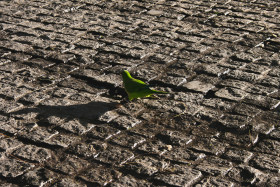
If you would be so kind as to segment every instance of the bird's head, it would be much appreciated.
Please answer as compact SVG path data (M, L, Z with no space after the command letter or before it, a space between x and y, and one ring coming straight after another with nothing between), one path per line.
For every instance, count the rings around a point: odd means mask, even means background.
M131 77L130 73L126 70L125 69L122 73L122 77L125 78L131 78Z

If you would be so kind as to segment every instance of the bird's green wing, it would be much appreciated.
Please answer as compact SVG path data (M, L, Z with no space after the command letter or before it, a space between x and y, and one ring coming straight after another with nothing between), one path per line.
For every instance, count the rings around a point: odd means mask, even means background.
M140 80L136 79L132 77L131 76L128 71L125 70L122 75L123 79L123 81L125 89L128 93L141 91L141 90L145 89L149 89L149 86L147 84Z
M129 92L137 92L142 91L150 88L149 87L147 84L140 80L132 78L133 79L131 79L127 81L126 81L125 85L125 89Z

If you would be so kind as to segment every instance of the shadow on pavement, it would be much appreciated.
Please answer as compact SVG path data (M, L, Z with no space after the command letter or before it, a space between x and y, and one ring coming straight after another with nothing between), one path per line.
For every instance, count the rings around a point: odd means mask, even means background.
M27 108L14 112L10 113L11 115L18 116L22 116L25 114L33 113L37 113L36 118L39 118L39 120L46 119L49 117L54 116L68 120L77 119L81 121L85 120L88 121L96 121L100 116L106 112L114 109L117 108L117 107L119 103L115 102L105 102L100 101L96 102L91 102L84 104L73 105L61 106L56 106L40 105L36 107L32 108Z

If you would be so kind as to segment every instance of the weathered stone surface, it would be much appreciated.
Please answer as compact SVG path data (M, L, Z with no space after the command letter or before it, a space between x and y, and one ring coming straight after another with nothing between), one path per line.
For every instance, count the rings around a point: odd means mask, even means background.
M190 144L194 139L194 137L192 136L186 136L182 133L178 131L174 131L168 130L163 132L162 132L157 135L162 141L168 143L166 144L176 145L180 145L182 146Z
M262 181L264 178L264 177L263 173L256 169L249 166L245 166L241 165L240 166L232 168L228 173L227 176L232 179L239 183L246 184L252 184L258 180L258 181Z
M270 137L275 138L279 140L280 140L280 128L279 127L275 129L269 134Z
M81 142L74 144L70 146L68 151L79 155L79 156L87 158L93 158L97 155L98 151L99 151L103 150L107 148L107 143L98 141L94 141L87 143Z
M222 155L227 159L231 159L229 160L235 161L241 163L246 163L251 159L254 154L253 153L246 150L239 149L235 148L232 148L228 150Z
M199 139L198 140L202 138L203 139L216 138L220 136L221 132L215 130L208 126L210 125L207 124L202 124L200 125L195 127L197 128L192 129L191 133L196 136L198 137L195 139Z
M212 175L220 175L224 176L233 168L232 163L226 160L215 157L208 157L207 159L200 163L194 168L197 169L201 171L206 172Z
M275 77L280 77L280 70L278 69L271 69L268 73L268 75Z
M55 106L69 106L73 104L77 104L73 102L72 102L69 100L62 98L58 98L52 97L54 98L45 99L47 100L42 100L40 104L43 105L53 107L55 108Z
M108 74L106 75L104 74L100 76L98 72L99 71L97 71L90 69L83 69L78 72L76 71L72 73L74 76L78 73L79 76L84 76L88 78L93 80L93 81L98 83L101 84L105 84L113 86L116 84L121 82L120 80L120 76L118 76L114 74ZM121 53L124 51L120 52Z
M254 117L258 115L261 111L261 110L253 106L242 103L243 104L239 104L235 106L235 107L231 110L235 113L239 115L247 116L250 117Z
M16 73L23 70L27 68L27 67L21 64L14 62L10 63L7 63L2 65L0 69L0 70L5 71L7 71L11 73Z
M98 164L94 164L93 167L92 167L79 175L78 177L83 180L91 184L92 185L99 185L104 186L111 182L113 180L114 174L114 170L104 167L103 166Z
M153 185L151 183L146 181L147 180L141 180L137 179L130 175L128 175L120 177L117 181L114 181L109 185L113 187L131 186L139 186L148 187Z
M245 97L243 101L246 103L253 105L254 105L268 109L273 109L280 105L280 100L275 99L270 97L266 97L261 95L256 95L250 94Z
M0 133L0 150L4 151L8 151L9 152L12 150L17 148L23 145L24 144L16 139L2 136L1 135Z
M57 162L59 163L52 163L54 164L56 165L51 166L53 169L58 170L63 173L67 175L76 175L80 171L90 166L90 163L88 162L87 161L75 156L68 156L62 161ZM51 163L48 165L52 165L53 164Z
M251 64L251 63L247 65L244 67L244 71L245 69L247 72L258 73L260 74L265 73L269 71L270 71L269 67L259 64Z
M88 185L84 184L83 184L79 182L69 178L64 178L62 179L61 179L52 185L54 187L61 187L65 186L72 187L79 187L77 186L85 187Z
M130 102L124 103L119 107L116 109L116 113L117 112L120 114L130 115L134 114L136 115L140 113L145 109L142 104L141 102L143 101L136 101L134 102Z
M99 117L99 120L102 122L108 123L119 116L115 111L108 111L106 112Z
M142 122L140 121L142 120L139 120L133 117L129 116L123 116L116 118L111 121L111 123L115 124L113 125L121 129L128 129L132 128Z
M277 77L272 77L266 76L268 77L264 77L263 79L258 80L258 83L261 85L269 87L275 87L275 88L279 87L279 78Z
M181 173L166 173L168 174L162 173L158 174L153 178L168 185L179 186L190 186L194 184L196 182L202 177L202 173L200 171L193 169L187 168Z
M232 145L244 147L249 147L257 143L259 139L259 134L254 132L250 132L250 130L247 134L247 132L243 133L236 133L226 132L223 134L222 134L220 138L223 139L228 143Z
M163 110L171 110L172 106L176 105L176 103L172 101L168 100L143 100L143 101L147 107L152 109L160 111Z
M111 142L122 146L125 147L129 147L127 148L133 149L139 145L145 142L147 140L143 137L138 135L133 135L126 133L122 133L124 134L121 134L115 137L110 140Z
M134 158L134 154L131 152L122 148L121 148L114 146L109 146L104 150L102 151L95 156L95 159L101 162L103 162L109 164L116 165L120 165L124 164Z
M195 116L200 119L210 121L214 120L218 118L218 119L222 116L222 112L219 110L215 110L212 108L202 106L202 108L201 106L197 112L196 110Z
M233 59L239 61L249 62L253 61L253 59L250 55L249 53L242 52L237 54L236 54L232 56Z
M218 155L222 154L225 150L225 149L228 145L228 144L220 142L217 139L213 138L205 138L201 139L198 139L198 140L194 142L193 146L190 147L195 150L200 151L207 153L213 154L214 155Z
M86 136L94 138L102 139L106 140L111 138L119 134L121 131L114 127L110 126L107 124L101 124L103 125L98 125L96 126L86 134L88 135Z
M19 157L19 158L28 160L34 162L38 162L40 163L45 161L51 158L51 151L47 149L38 147L31 145L27 145L22 147L21 147L15 150L12 154L15 156Z
M8 100L7 100L0 98L0 111L7 113L15 112L16 111L22 109L24 105L20 103L14 101Z
M49 94L42 90L38 91L36 91L29 93L25 95L21 98L19 99L22 101L31 102L35 104L37 104L42 101L51 97Z
M181 163L187 164L191 162L195 162L200 160L206 157L207 156L203 153L198 153L193 151L189 149L177 147L171 147L172 149L162 155L163 157L164 158Z
M209 177L204 179L197 184L196 183L195 187L210 186L227 186L232 187L236 185L235 183L231 181L220 177L215 177L211 176Z
M27 94L32 92L34 90L24 87L25 86L22 86L18 87L10 87L6 89L1 89L0 95L1 94L7 96L5 97L10 97L16 100L22 97ZM6 111L9 112L11 111Z
M149 11L146 13L153 16L159 16L163 14L165 12L158 10L153 9Z
M248 129L248 123L249 123L251 119L248 117L247 117L240 115L224 114L226 115L221 116L221 119L220 117L219 121L223 127L224 126L228 128L231 128L239 130L243 130Z
M263 95L267 96L277 92L278 90L276 88L272 87L268 87L256 84L253 84L249 85L246 89L246 91L250 93L259 95Z
M280 181L280 177L276 177L278 176L274 177L266 177L265 180L260 181L255 184L260 186L265 185L273 187L277 187L279 185Z
M238 80L232 79L226 79L222 81L219 84L219 85L227 88L230 87L242 90L244 90L251 86L251 84L245 81Z
M60 98L68 98L72 95L76 94L77 92L78 91L70 88L65 88L57 87L59 88L55 88L53 91L52 96Z
M279 156L264 154L260 154L251 160L250 165L253 165L251 166L256 167L262 169L267 169L276 172L280 173L280 163L279 165L280 160Z
M260 75L252 73L248 73L244 71L236 70L234 70L230 72L226 75L226 77L235 79L248 82L251 83L253 83L257 81L258 78L259 80L260 76Z
M187 81L186 78L182 77L170 77L168 76L161 79L161 81L167 82L165 83L173 87L180 86L186 82Z
M279 114L278 109L271 111L264 111L259 115L258 116L255 120L259 121L263 123L268 123L268 128L270 128L274 126L275 128L279 128L278 123L280 119L280 115Z
M151 157L145 157L147 156L140 158L135 158L125 165L125 169L129 171L133 172L139 175L147 176L151 176L159 171L163 170L168 168L169 164L167 162L156 159Z
M172 145L169 145L162 142L162 141L155 140L153 141L143 143L143 145L140 145L137 149L144 152L151 154L156 154L161 155L172 149Z
M152 138L159 132L162 127L162 126L155 124L146 123L144 124L140 124L133 128L129 129L129 131L134 133L137 134L138 134L146 138Z
M92 95L86 92L79 92L75 94L70 96L69 99L74 101L78 101L82 103L84 103L92 101L94 98Z
M14 178L19 176L26 172L28 170L34 167L34 165L29 163L24 162L17 160L14 158L8 158L4 156L2 157L0 157L1 162L0 165L0 175L4 177Z
M229 100L238 101L243 99L247 94L246 92L238 89L232 88L231 88L227 87L229 88L224 88L217 91L215 94L217 97L224 98Z
M20 177L21 182L24 184L28 184L36 186L41 186L50 184L53 181L58 177L59 177L58 175L51 171L43 168L37 168L34 170L29 171Z
M70 132L74 134L82 134L86 133L92 129L95 125L86 121L79 120L77 119L72 119L74 120L70 120L62 122L58 127Z
M4 187L4 186L7 187L19 187L19 185L10 183L7 183L1 180L0 179L0 184Z
M195 91L205 93L203 94L207 93L207 92L215 87L214 85L208 83L204 83L197 80L193 81L192 81L185 84L184 87L185 87L190 90L194 90Z
M66 148L75 143L76 142L80 141L81 139L80 137L76 136L60 134L58 134L54 136L49 139L48 139L44 142L50 145Z
M213 76L213 75L219 77L224 74L228 72L229 70L229 69L221 67L211 64L212 65L205 65L201 67L199 67L196 71L202 72ZM212 62L212 61L216 62L213 60L220 60L218 59L220 58L216 59L213 57L205 56L200 59L200 61L205 62L205 61L209 62L208 61Z
M42 143L46 143L49 139L58 134L58 131L52 131L46 128L42 127L40 127L36 124L30 123L32 124L25 124L25 127L17 134L21 137L27 139L31 141Z
M210 76L203 74L199 74L201 75L197 75L193 81L199 81L205 84L210 84L214 86L212 87L213 89L215 84L216 86L221 80L217 77Z
M260 141L257 146L253 149L254 151L264 153L273 155L278 156L280 156L280 142L276 140L265 139L265 140Z

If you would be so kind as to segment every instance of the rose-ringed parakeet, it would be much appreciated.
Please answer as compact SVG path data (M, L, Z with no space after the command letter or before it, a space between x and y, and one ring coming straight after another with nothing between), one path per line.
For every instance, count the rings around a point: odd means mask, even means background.
M167 92L164 92L150 89L149 85L140 80L133 78L127 70L124 70L122 74L123 82L126 93L128 94L129 100L131 100L135 98L145 97L149 97L153 95L154 94L167 94Z

